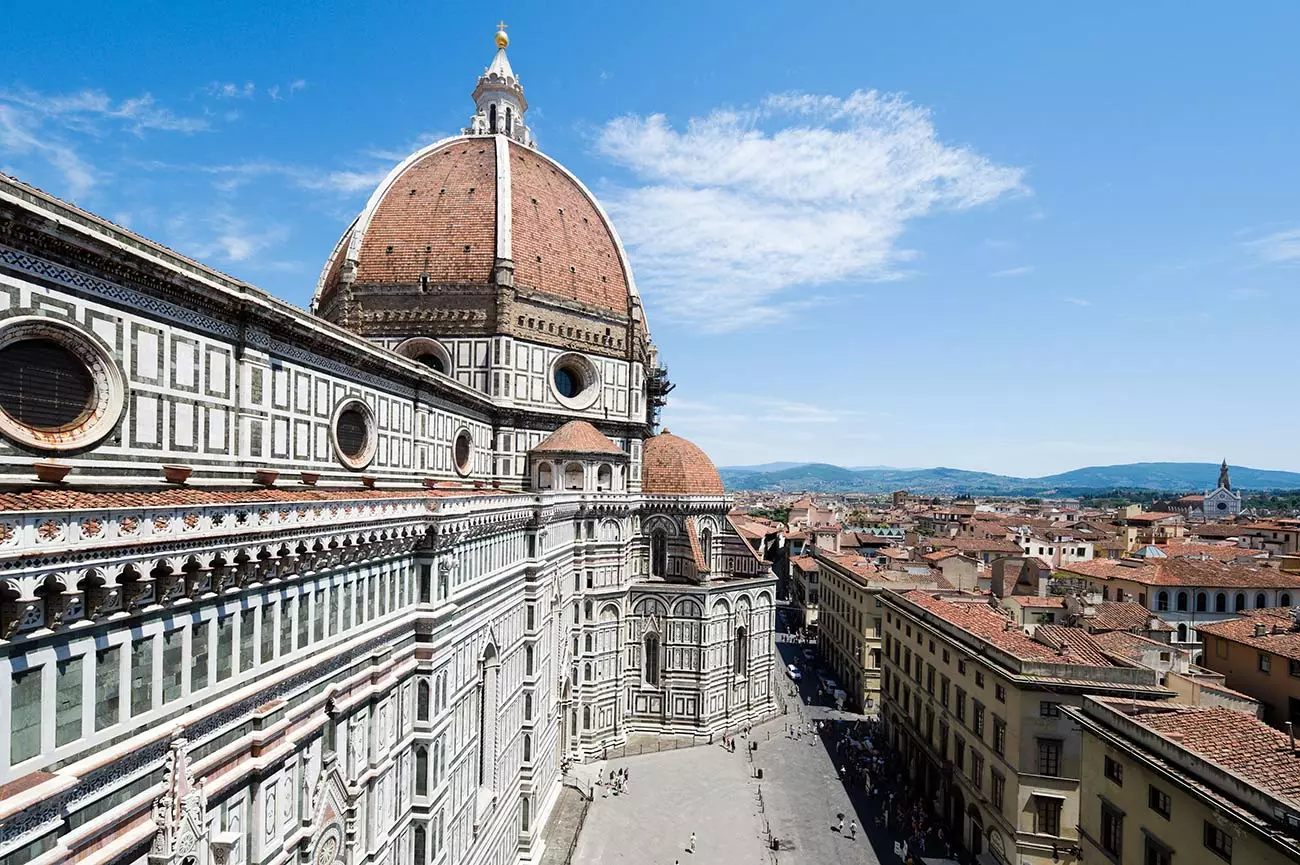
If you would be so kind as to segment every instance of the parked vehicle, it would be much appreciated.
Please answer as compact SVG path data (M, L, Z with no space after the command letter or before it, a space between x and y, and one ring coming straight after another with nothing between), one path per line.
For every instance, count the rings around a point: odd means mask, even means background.
M801 681L802 676L798 667L793 663L788 666L788 671L792 680L797 681Z

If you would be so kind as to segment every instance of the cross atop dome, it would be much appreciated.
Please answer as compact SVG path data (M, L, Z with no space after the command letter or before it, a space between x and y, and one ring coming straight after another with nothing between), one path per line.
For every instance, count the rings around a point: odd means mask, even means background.
M494 39L497 50L492 62L479 79L472 95L477 111L463 132L473 135L503 134L527 146L535 146L531 132L524 122L527 105L522 86L512 68L505 52L510 40L506 32L507 24L503 21L498 24Z

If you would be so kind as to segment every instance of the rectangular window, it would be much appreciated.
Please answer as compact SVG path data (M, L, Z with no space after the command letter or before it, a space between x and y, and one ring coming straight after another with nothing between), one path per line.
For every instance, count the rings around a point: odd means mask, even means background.
M1264 653L1260 653L1258 657L1258 670L1265 673L1271 673L1271 655Z
M12 766L39 755L41 749L42 683L42 668L36 667L13 675L11 685L11 735L10 756Z
M990 796L992 805L1000 812L1004 808L1005 788L1005 778L997 772L990 772L991 790Z
M1056 836L1060 836L1060 819L1062 807L1061 800L1047 797L1034 796L1035 808L1035 820L1034 829L1036 833Z
M1148 803L1150 808L1165 819L1169 819L1170 815L1170 797L1163 791L1153 785L1149 785Z
M95 712L95 730L100 731L118 723L120 710L121 656L120 646L113 646L96 652L95 688L94 692Z
M943 707L947 708L950 702L949 698L950 682L947 677L941 677L940 688L940 702Z
M960 688L956 688L956 716L959 721L965 722L966 718L966 699L965 691Z
M1005 756L1006 728L1006 723L999 718L994 717L993 725L994 729L993 736L993 748L996 754L1000 756Z
M191 657L192 661L191 676L191 693L197 692L208 687L210 674L209 663L211 624L210 620L196 622L192 631Z
M1143 865L1172 865L1172 850L1149 835L1145 835L1145 847Z
M1040 704L1040 717L1049 718L1056 718L1060 717L1060 704L1054 702L1042 701Z
M55 745L61 746L80 738L82 733L83 701L83 678L84 658L80 656L59 662L56 666L56 712Z
M1204 821L1204 846L1225 861L1232 862L1232 854L1233 840L1231 836L1209 821Z
M234 637L234 614L228 614L217 619L217 629L216 666L215 680L220 683L231 676L233 671Z
M1103 802L1101 808L1100 843L1103 849L1117 860L1122 860L1123 816L1115 809Z
M265 603L259 607L260 649L260 663L266 664L273 660L275 651L274 607L269 603Z
M974 788L978 791L982 791L984 764L984 757L977 751L972 748L971 755L971 768L970 777Z
M152 709L153 705L153 637L146 637L132 642L131 665L131 688L130 695L132 716L138 716Z
M353 612L356 604L357 596L357 587L355 581L347 585L347 595L343 612L343 629L345 633L351 630L353 625Z
M162 699L164 704L180 698L183 692L183 650L184 628L175 628L164 633L163 638L163 665Z
M927 663L926 668L926 690L929 695L933 696L935 685L935 668Z
M1123 765L1118 761L1109 756L1105 756L1104 761L1104 776L1118 786L1122 786L1123 780Z
M419 599L421 603L427 603L431 602L432 582L431 565L421 565L419 583Z
M1300 660L1294 659L1289 659L1289 675L1296 677L1300 677Z
M531 631L535 630L536 626L535 617L535 604L528 604L526 607L526 630Z
M339 607L342 590L341 585L333 585L329 591L329 605L327 617L327 625L329 636L336 636L339 630Z
M282 658L293 652L293 642L294 630L292 613L293 607L291 600L285 596L281 601L279 622L280 644L279 654Z
M310 596L303 590L297 597L297 648L301 649L309 645L310 631Z
M959 674L964 675L967 673L966 667L966 661L959 658L957 664Z
M972 729L982 741L985 727L985 708L979 701L972 701Z
M960 737L954 737L954 764L958 771L964 771L965 767L965 754L966 746L964 740Z
M985 680L984 673L978 669L975 674L975 680L977 687L983 688L985 685Z
M995 696L998 701L1005 703L1006 701L1006 687L1000 684L995 686Z
M1038 750L1038 774L1046 776L1060 776L1060 763L1062 747L1062 741L1058 739L1041 739L1037 740Z

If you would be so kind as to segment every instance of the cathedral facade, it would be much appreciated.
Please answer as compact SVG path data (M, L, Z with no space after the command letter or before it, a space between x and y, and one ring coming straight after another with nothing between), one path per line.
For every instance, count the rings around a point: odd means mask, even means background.
M525 120L528 105L498 32L496 57L474 87L475 112L465 133L414 153L382 182L325 263L309 313L14 180L0 176L0 712L0 862L160 865L416 865L535 862L566 762L592 760L636 734L704 740L773 713L774 577L760 550L735 530L719 475L700 448L653 425L667 388L623 246L597 200L570 172L537 150Z

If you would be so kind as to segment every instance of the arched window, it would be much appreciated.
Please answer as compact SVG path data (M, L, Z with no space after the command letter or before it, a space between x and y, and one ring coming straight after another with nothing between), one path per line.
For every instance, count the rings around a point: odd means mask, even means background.
M564 484L566 490L582 490L584 485L584 476L582 464L575 462L566 464L564 475Z
M583 729L591 729L592 723L591 706L583 706Z
M584 621L591 621L593 617L593 613L594 609L592 601L588 600L584 602Z
M700 533L700 545L702 555L705 565L711 569L712 557L712 531L708 528L704 528Z
M1227 601L1226 594L1222 592L1216 593L1215 602L1215 612L1227 612Z
M538 489L551 489L553 486L552 467L550 463L544 462L539 465L538 472Z
M428 721L430 712L430 687L426 681L420 680L417 685L417 719L423 721Z
M590 633L585 634L585 651L589 653L593 652L594 648L594 636Z
M525 734L523 737L523 756L522 758L524 763L530 763L532 760L532 738L530 734Z
M508 134L512 133L513 120L511 107L507 105L505 113L505 124L504 131ZM525 832L527 828L525 825Z
M662 577L667 577L667 537L664 531L660 530L653 533L651 539L651 568L653 576Z
M739 675L747 674L748 658L748 648L747 629L742 626L736 629L734 641L733 662L733 672Z
M1188 630L1186 624L1180 623L1177 627L1177 638L1178 642L1183 643L1187 642L1187 638Z
M593 676L593 669L591 663L584 664L584 681L592 682Z
M1279 598L1279 607L1291 607L1291 595L1288 593L1282 593Z
M1208 596L1206 592L1198 592L1196 596L1196 612L1206 612L1208 608Z
M1184 591L1180 591L1177 596L1177 611L1188 611L1188 593Z
M655 686L660 685L660 644L658 634L648 633L644 641L644 677L647 684Z
M495 764L497 713L498 698L497 694L499 665L495 646L489 643L485 649L483 655L479 696L480 747L478 773L478 786L495 788Z
M524 720L531 720L533 715L533 699L531 694L524 694L523 707Z
M1261 592L1256 594L1255 603L1255 609L1261 609L1266 607L1266 597L1264 593Z
M415 865L426 865L426 834L425 829L418 825L414 827L413 836L413 843L414 861Z
M1157 607L1158 611L1168 611L1169 607L1169 596L1167 591L1160 591L1157 596Z
M421 796L428 795L428 752L426 748L422 746L418 746L415 750L415 794Z
M1236 593L1234 600L1234 612L1240 612L1246 609L1246 595L1243 593Z
M490 105L489 112L489 130L493 133L497 132L497 107L495 103Z
M613 489L613 471L611 465L603 464L598 468L597 477L597 487L598 491L609 491Z

